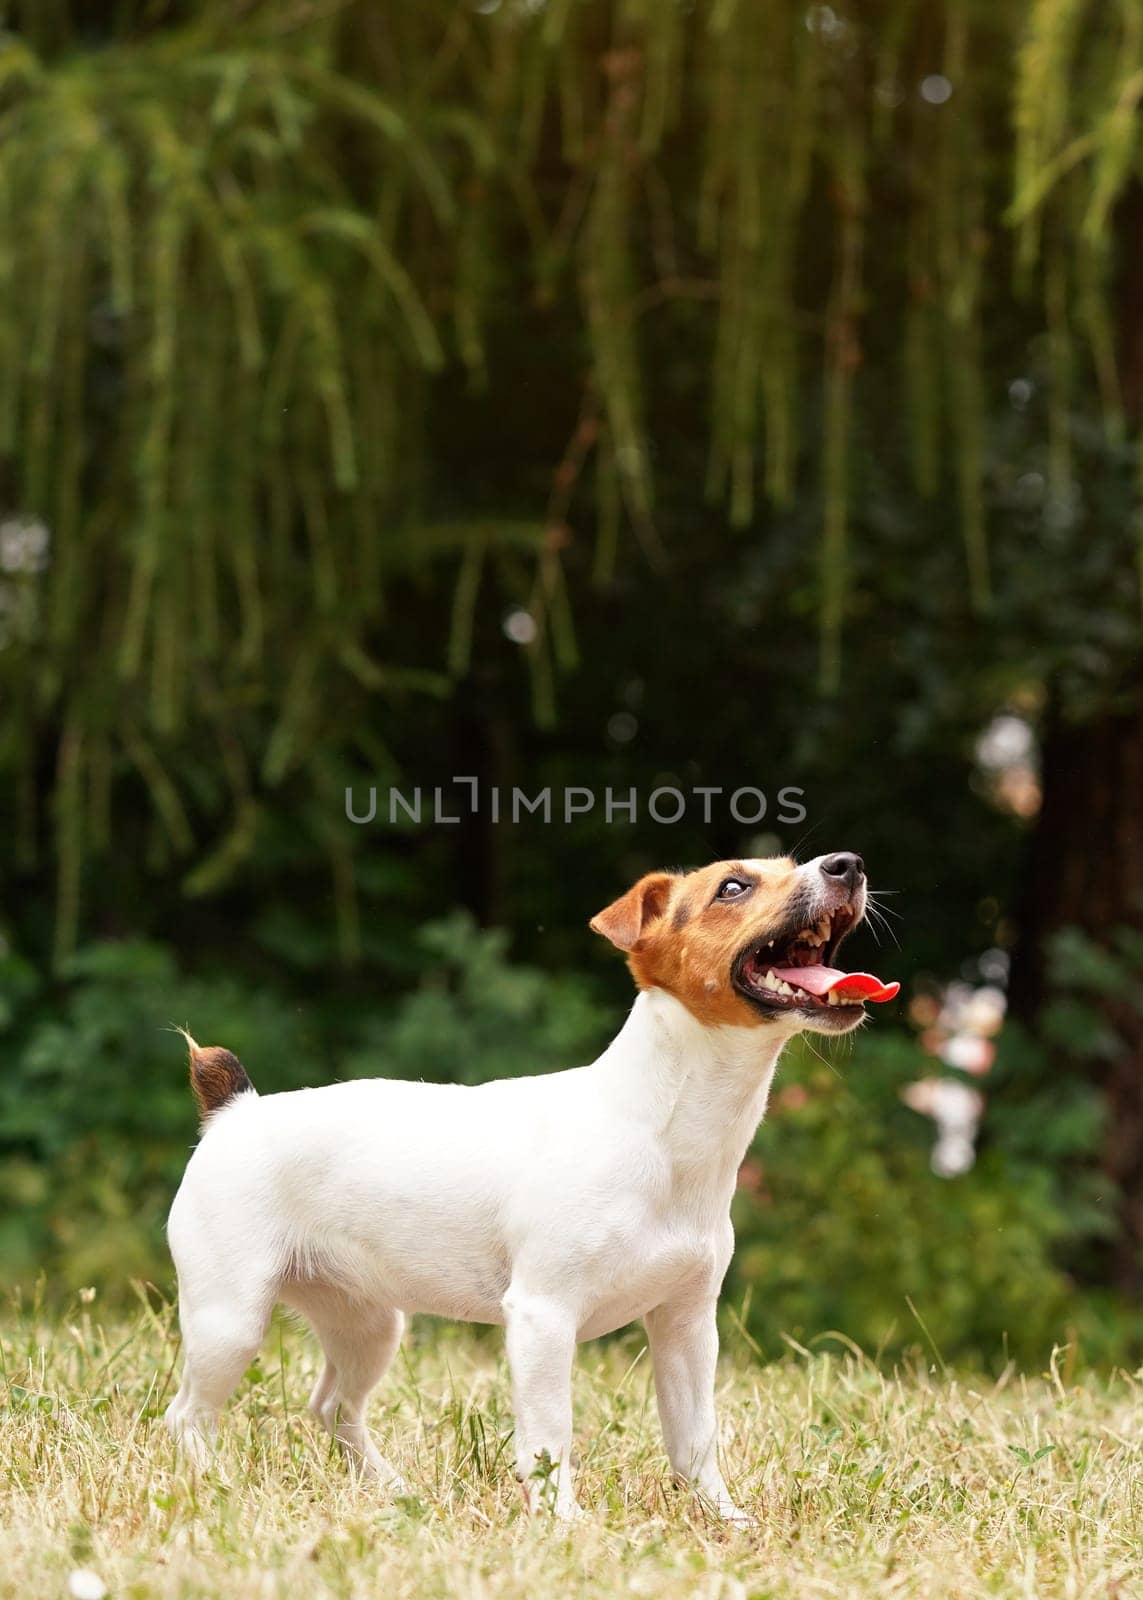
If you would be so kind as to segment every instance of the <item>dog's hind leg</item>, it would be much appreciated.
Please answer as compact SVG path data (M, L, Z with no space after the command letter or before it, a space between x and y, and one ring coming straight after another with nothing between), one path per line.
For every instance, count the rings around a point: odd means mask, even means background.
M327 1402L333 1395L336 1383L336 1371L331 1362L327 1359L310 1395L308 1407L312 1414L320 1420L324 1420L324 1410Z
M404 1314L391 1308L342 1306L325 1300L319 1309L306 1305L305 1312L319 1337L327 1360L309 1403L312 1411L340 1444L353 1470L400 1493L406 1488L399 1474L377 1449L365 1422L367 1398L390 1364L398 1348L404 1327Z
M207 1297L189 1292L185 1285L180 1285L180 1321L184 1344L184 1367L181 1385L165 1416L168 1428L198 1466L206 1466L211 1456L209 1441L221 1409L238 1384L262 1343L274 1300L273 1284L268 1283L223 1296L218 1285L212 1285Z

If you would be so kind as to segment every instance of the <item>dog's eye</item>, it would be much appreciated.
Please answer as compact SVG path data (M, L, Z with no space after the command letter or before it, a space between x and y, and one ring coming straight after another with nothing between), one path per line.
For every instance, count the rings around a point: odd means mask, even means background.
M717 900L731 900L748 891L750 885L741 879L732 877L723 881L716 896Z

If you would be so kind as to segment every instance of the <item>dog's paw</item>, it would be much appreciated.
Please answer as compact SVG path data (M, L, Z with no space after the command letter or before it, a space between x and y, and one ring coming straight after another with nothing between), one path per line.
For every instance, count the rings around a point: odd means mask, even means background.
M746 1530L760 1526L758 1517L744 1510L735 1503L728 1493L724 1492L714 1496L700 1495L701 1502L707 1511L729 1527Z
M570 1524L584 1520L588 1514L579 1504L569 1489L561 1485L557 1488L550 1480L544 1481L535 1477L519 1482L527 1514L534 1517L548 1515L557 1521Z
M725 1506L718 1507L718 1513L722 1521L733 1527L746 1530L760 1527L760 1519L754 1515L740 1508L732 1502L728 1502Z
M362 1458L350 1458L349 1465L351 1475L365 1487L387 1497L408 1497L412 1492L403 1477L382 1455L371 1449L370 1454Z

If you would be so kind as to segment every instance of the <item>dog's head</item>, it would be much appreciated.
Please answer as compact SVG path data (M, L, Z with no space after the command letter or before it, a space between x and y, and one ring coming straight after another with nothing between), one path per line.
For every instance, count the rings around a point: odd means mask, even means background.
M657 872L644 876L624 895L592 919L590 926L626 953L638 987L668 990L705 1024L775 1026L789 1032L845 1033L863 1021L865 1000L890 1000L899 988L866 974L845 974L832 964L844 939L865 916L867 891L863 862L858 855L842 851L799 865L787 858L722 861L685 874Z

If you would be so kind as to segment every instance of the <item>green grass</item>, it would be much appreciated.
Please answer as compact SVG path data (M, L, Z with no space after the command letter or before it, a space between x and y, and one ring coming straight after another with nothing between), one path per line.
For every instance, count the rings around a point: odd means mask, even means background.
M507 1375L496 1338L419 1326L373 1403L372 1420L413 1494L395 1504L352 1482L303 1407L318 1362L314 1342L288 1323L278 1327L226 1413L216 1468L197 1479L175 1456L160 1420L179 1352L167 1310L103 1328L88 1306L67 1318L25 1314L0 1325L0 1597L64 1597L74 1568L97 1572L112 1596L269 1600L269 1596L513 1600L519 1596L628 1594L709 1599L992 1596L1126 1597L1143 1587L1143 1394L1129 1375L1072 1382L1065 1371L978 1381L917 1364L887 1376L843 1346L762 1366L745 1347L728 1347L720 1381L725 1469L736 1498L760 1518L754 1531L727 1531L666 1480L646 1356L638 1339L582 1349L575 1382L579 1491L590 1519L571 1528L525 1518L512 1475Z

